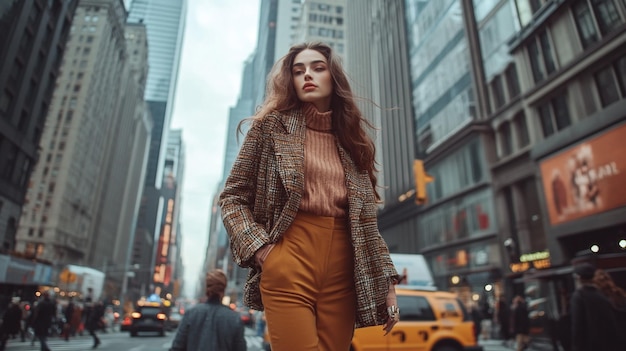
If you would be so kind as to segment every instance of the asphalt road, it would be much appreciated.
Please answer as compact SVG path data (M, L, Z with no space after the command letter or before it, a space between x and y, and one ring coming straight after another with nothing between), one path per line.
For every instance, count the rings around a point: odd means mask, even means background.
M165 336L161 337L156 334L146 333L141 333L136 337L130 337L129 333L125 332L114 331L106 333L98 333L101 343L96 350L105 351L145 351L168 350L175 335L175 331L167 332ZM93 340L86 332L83 336L79 336L72 338L67 342L60 338L54 337L48 339L48 345L52 351L82 351L91 350L93 345ZM38 350L40 346L36 340L33 347L30 339L23 342L18 339L10 339L7 344L6 351L17 351L21 350L28 351ZM246 328L246 340L248 347L248 351L262 351L262 339L256 335L252 329Z

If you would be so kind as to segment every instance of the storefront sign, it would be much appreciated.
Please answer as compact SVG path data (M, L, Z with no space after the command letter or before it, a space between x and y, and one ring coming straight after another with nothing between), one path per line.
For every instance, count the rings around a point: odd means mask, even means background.
M555 225L599 213L626 205L626 156L626 142L626 124L606 132L599 136L592 138L541 162L540 166L546 202L551 224Z
M51 273L52 269L50 265L44 264L6 255L0 255L0 284L33 285L45 285L51 283Z

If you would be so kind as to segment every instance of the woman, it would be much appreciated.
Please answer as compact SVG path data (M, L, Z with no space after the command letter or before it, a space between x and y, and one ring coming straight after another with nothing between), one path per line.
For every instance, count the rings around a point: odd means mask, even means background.
M626 291L617 285L609 273L602 269L596 269L594 274L593 281L601 293L603 293L609 300L611 302L618 326L618 330L626 330ZM624 345L626 342L626 336L620 333L619 337L621 338L620 345Z
M295 45L273 68L268 84L265 102L256 114L220 197L223 221L229 235L233 257L239 265L250 268L244 299L245 304L259 311L264 308L273 351L292 350L296 344L299 350L348 350L354 328L383 324L383 332L388 333L399 319L394 285L399 277L389 256L388 249L377 228L377 199L373 143L364 129L364 125L370 126L356 107L349 83L339 61L329 46L319 43Z
M247 350L246 342L244 336L244 327L238 313L233 311L222 303L227 282L226 276L222 270L216 269L207 274L205 283L207 300L205 304L199 304L185 313L169 351L221 350L226 351L243 351Z

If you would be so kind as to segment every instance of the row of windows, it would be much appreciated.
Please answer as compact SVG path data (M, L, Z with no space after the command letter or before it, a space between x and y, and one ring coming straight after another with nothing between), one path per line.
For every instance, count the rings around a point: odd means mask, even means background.
M626 99L626 56L623 56L600 68L592 74L600 104L603 108L620 100ZM564 90L536 106L534 110L538 119L538 123L541 129L541 135L546 138L568 127L574 122L570 109L572 97ZM517 149L521 149L530 144L530 135L525 114L520 111L510 122L506 121L499 125L497 134L498 142L498 153L500 157L505 157L511 154Z
M21 188L25 187L29 177L32 165L32 160L24 153L17 146L7 139L0 135L0 178L4 179L10 183Z
M341 6L333 6L329 4L320 3L314 2L310 2L309 7L311 10L316 11L331 12L333 11L333 9L336 14L342 14L343 12L343 7Z
M624 15L616 4L614 0L577 0L572 5L571 9L580 41L583 48L587 48L594 43L598 42L600 39L619 27L624 24ZM558 60L555 54L552 40L550 33L547 29L540 32L526 47L530 63L533 78L535 83L542 82L552 73L558 68Z
M308 34L311 36L315 36L326 37L330 38L343 39L344 35L344 34L343 30L328 28L312 26L308 26Z
M518 113L514 118L499 125L496 136L499 156L505 157L526 146L531 142L527 123L526 118L532 117L537 119L538 134L543 137L548 137L570 126L573 122L569 106L574 103L566 90L551 95L549 99L535 105L530 116L526 116L523 112ZM578 34L581 46L585 49L623 24L623 15L615 0L577 0L571 5L570 12ZM559 64L550 30L546 28L538 32L525 47L532 79L535 84L545 81L547 77L558 69ZM595 71L592 75L591 82L595 83L595 90L600 101L599 105L606 106L626 97L626 57L621 57L608 65ZM517 73L514 65L509 65L503 73L495 76L489 83L489 94L492 112L497 110L520 95L520 90ZM546 1L526 1L528 12L534 15L545 5ZM522 2L518 1L518 11Z
M576 0L571 7L571 11L582 47L586 48L617 28L624 23L623 16L614 0ZM542 29L526 46L526 52L534 83L540 83L544 81L558 69L559 64L554 45L549 29ZM491 108L495 111L519 95L520 91L519 81L515 66L509 65L503 73L492 78L490 73L490 86ZM517 0L516 4L521 23L525 25L524 15L533 16L548 2L540 1ZM484 36L494 31L492 27L496 26L499 32L506 29L494 20L481 31L481 39L486 40L491 37ZM501 14L505 12L503 7L496 16L498 20ZM611 96L609 100L616 98ZM511 32L509 28L505 30Z
M328 15L312 13L310 14L309 15L309 22L317 22L326 24L330 24L343 25L343 17L328 16Z

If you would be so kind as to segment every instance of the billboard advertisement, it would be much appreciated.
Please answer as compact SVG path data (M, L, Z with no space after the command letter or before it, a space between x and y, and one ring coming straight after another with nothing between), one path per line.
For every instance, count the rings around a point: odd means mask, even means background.
M622 125L580 143L540 162L540 168L546 203L551 225L557 225L584 217L621 207L626 205L626 125Z

